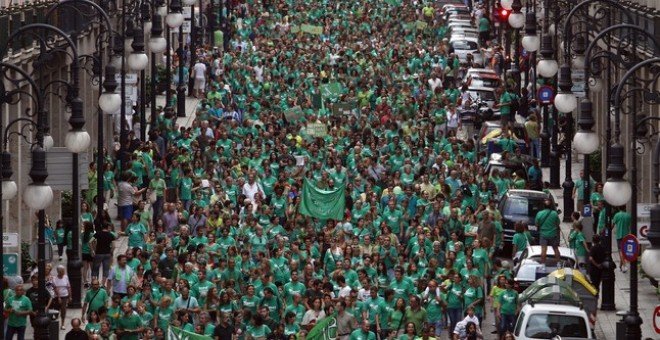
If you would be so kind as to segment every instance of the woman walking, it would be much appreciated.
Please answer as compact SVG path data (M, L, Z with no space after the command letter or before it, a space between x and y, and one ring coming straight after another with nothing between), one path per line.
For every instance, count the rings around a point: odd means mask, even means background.
M59 307L59 312L61 320L61 329L64 330L65 328L65 324L66 312L69 298L71 294L71 288L69 279L65 272L65 268L63 265L59 265L56 267L57 273L51 280L54 287L55 296L53 300L56 302Z

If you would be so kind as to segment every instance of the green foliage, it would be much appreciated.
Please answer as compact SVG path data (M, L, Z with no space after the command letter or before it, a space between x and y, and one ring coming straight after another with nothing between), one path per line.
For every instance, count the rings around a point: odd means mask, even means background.
M595 181L601 182L603 181L602 174L602 152L603 151L599 150L590 155L590 165L590 173L592 177Z
M31 243L27 242L22 242L21 245L21 272L24 273L29 272L30 270L36 263L32 258L30 252Z

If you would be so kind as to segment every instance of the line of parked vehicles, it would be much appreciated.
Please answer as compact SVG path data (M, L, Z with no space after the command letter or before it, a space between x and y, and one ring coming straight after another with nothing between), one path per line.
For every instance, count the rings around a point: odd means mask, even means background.
M506 192L499 201L498 209L501 214L504 233L504 254L511 254L513 259L513 275L521 306L514 329L514 337L521 340L542 339L593 339L598 300L598 291L578 268L578 262L574 251L567 247L559 247L560 261L556 261L553 249L549 247L546 263L541 265L541 246L531 245L518 254L512 254L512 242L515 224L520 221L526 224L533 237L538 240L539 233L535 224L536 213L543 209L545 199L556 202L551 194L535 190L511 190ZM463 120L473 122L478 132L473 136L478 153L485 150L489 158L486 170L490 175L496 169L521 174L527 180L527 170L532 166L533 158L527 155L530 142L524 124L514 123L511 130L511 136L516 142L523 155L518 155L514 161L501 156L497 141L504 135L499 121L500 117L496 104L497 100L496 90L502 85L502 80L494 70L486 68L484 54L480 46L479 33L475 25L471 11L464 4L443 4L442 13L450 31L449 43L462 65L470 63L472 67L466 70L462 80L470 99L470 105L459 112Z

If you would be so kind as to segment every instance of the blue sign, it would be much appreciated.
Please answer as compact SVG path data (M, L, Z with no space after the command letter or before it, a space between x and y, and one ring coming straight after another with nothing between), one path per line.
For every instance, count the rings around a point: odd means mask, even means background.
M582 213L583 217L591 217L592 215L592 209L590 204L585 204L583 207L583 211Z
M626 260L632 262L636 261L639 251L639 243L637 239L634 235L630 234L624 237L622 241L622 251L624 256Z
M553 102L554 98L554 89L550 86L544 85L539 88L537 92L537 97L540 102L544 104L549 104Z

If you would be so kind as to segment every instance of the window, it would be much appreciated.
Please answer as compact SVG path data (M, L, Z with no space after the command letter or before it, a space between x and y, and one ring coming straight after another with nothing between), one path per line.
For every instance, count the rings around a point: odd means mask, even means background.
M519 316L518 316L514 331L514 335L517 337L520 336L520 332L525 318L525 314L524 312L520 312Z
M505 210L506 214L527 216L528 212L528 201L526 198L518 197L511 197L507 200L507 204Z
M476 50L478 47L477 43L473 41L462 40L460 41L456 41L452 43L453 48L456 50Z
M587 326L584 318L573 315L537 314L534 314L530 316L525 329L525 336L530 338L545 339L551 339L557 336L565 337L588 338Z

